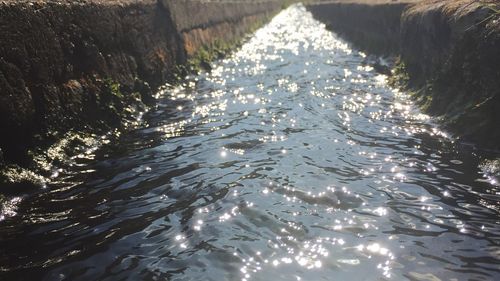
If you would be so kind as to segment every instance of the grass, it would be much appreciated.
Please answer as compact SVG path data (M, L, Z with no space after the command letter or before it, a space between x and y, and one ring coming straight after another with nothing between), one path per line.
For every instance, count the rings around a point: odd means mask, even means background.
M494 19L496 17L500 16L500 10L496 8L497 7L492 4L490 5L483 6L491 11L493 13L481 21L473 25L466 29L466 31L467 31L475 27L482 25L482 24Z

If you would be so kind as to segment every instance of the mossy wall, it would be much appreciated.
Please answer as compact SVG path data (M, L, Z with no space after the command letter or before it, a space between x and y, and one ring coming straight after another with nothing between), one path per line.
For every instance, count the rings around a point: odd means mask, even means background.
M500 149L500 15L498 1L491 0L471 1L459 0L449 1L433 0L417 1L407 0L393 1L346 0L312 4L307 7L316 18L360 48L373 54L399 56L399 64L395 69L394 84L412 92L422 110L438 117L446 128L460 138L486 148Z
M133 1L128 0L86 1L30 1L9 1L0 3L0 108L0 148L5 162L26 165L29 161L28 151L35 147L43 147L54 142L69 131L97 131L122 126L123 121L133 110L144 108L144 104L153 102L152 94L158 86L173 79L180 66L184 66L200 50L219 42L228 42L242 37L256 22L263 22L280 9L283 1L223 1L211 2L196 0L155 0Z
M500 14L491 9L487 1L449 1L428 1L411 7L402 16L401 37L401 60L410 76L409 89L414 89L416 98L426 101L426 111L440 117L444 126L463 139L487 148L500 149Z
M372 4L368 1L334 1L332 2L320 2L307 5L308 10L312 12L313 16L320 21L327 25L327 27L354 44L358 48L377 55L395 54L399 53L400 37L399 39L401 14L410 3L395 1L389 1L383 4Z

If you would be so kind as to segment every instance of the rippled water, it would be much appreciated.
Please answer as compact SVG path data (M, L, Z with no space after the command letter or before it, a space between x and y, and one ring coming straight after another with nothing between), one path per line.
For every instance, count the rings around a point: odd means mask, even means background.
M64 180L75 184L50 186L21 200L14 196L9 211L18 214L0 221L0 280L387 280L500 280L499 186L495 179L481 174L478 166L482 156L456 145L424 115L418 113L405 95L389 88L384 78L366 64L367 58L328 31L301 6L292 6L259 31L241 49L225 60L214 64L213 71L190 79L185 85L166 90L158 108L145 115L147 125L122 137L118 145L96 152L96 160L79 164Z

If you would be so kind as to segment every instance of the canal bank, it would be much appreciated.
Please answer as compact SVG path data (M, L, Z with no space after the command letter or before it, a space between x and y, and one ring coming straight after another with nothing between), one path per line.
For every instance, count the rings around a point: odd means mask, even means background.
M464 141L485 148L500 149L500 132L497 127L500 122L500 48L500 15L496 1L427 1L345 0L343 1L325 1L307 6L315 17L359 48L373 54L399 56L399 62L394 70L393 83L414 93L414 97L424 111L440 118L445 128Z
M155 100L154 96L158 87L186 74L188 69L207 65L207 61L221 55L243 38L246 34L265 22L282 7L284 1L187 1L161 0L132 1L128 0L84 1L4 1L0 2L0 127L0 163L31 167L36 164L33 156L41 153L48 157L47 163L58 157L46 155L45 149L57 142L55 151L68 151L77 146L88 146L95 141L95 133L108 132L114 128L122 128L136 124L138 118ZM7 170L0 178L9 181L13 174L23 174L18 166Z

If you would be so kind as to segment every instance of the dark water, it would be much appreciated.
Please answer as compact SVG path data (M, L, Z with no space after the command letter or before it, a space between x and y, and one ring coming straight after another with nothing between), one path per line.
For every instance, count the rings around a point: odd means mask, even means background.
M115 149L98 151L94 161L77 161L72 173L60 176L73 185L54 185L27 197L14 198L0 223L0 280L418 280L500 280L499 186L494 179L485 177L478 167L482 157L456 144L436 127L428 117L417 112L405 94L389 89L383 77L364 64L365 55L352 49L311 17L302 6L294 6L280 14L231 57L214 65L213 72L192 79L184 86L166 90L159 106L144 117L147 125L122 137Z

